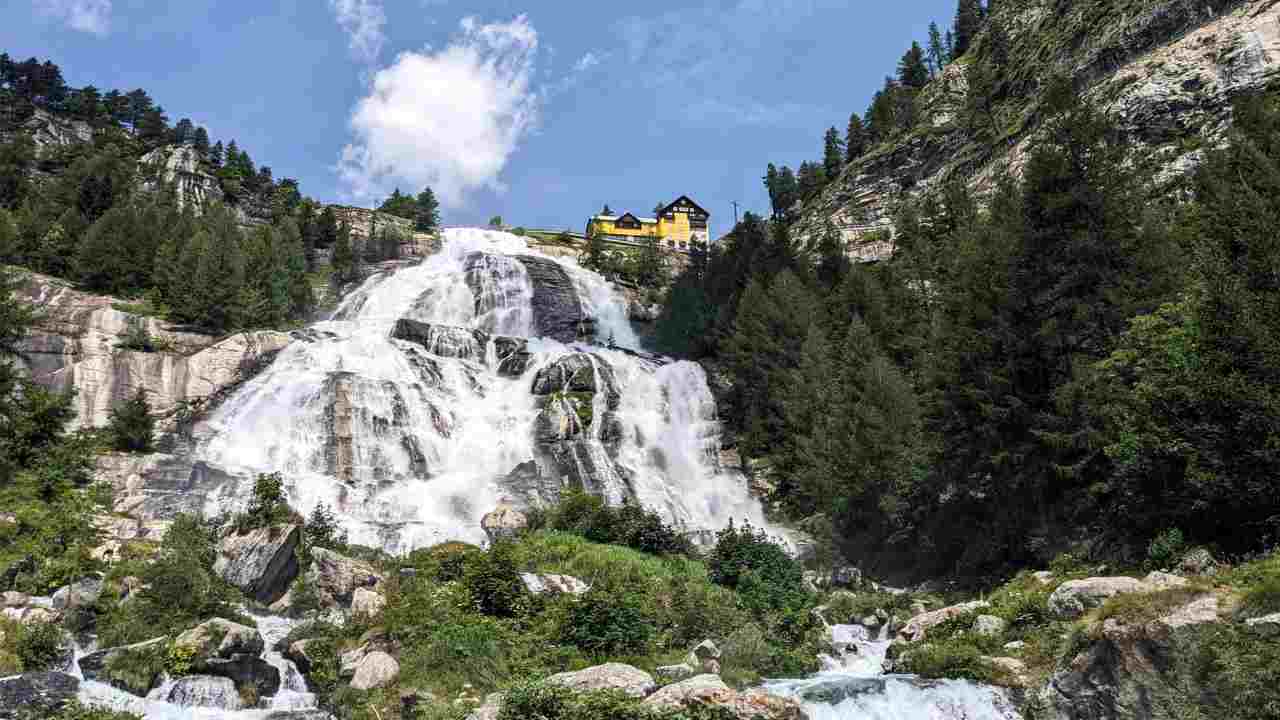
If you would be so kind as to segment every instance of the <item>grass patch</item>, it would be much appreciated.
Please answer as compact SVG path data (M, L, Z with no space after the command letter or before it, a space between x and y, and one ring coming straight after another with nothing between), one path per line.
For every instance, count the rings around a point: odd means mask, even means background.
M1106 600L1103 605L1091 615L1098 633L1102 625L1107 619L1114 619L1123 624L1132 625L1144 624L1158 619L1181 607L1205 594L1205 589L1200 586L1192 586L1172 588L1150 593L1127 593L1114 596Z

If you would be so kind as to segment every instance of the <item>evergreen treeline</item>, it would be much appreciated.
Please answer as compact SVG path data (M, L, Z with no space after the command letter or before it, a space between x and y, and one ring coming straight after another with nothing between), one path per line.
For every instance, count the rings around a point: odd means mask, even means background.
M979 0L959 0L952 28L943 33L935 22L930 24L927 46L914 41L898 62L896 75L887 76L864 113L853 113L843 134L833 125L824 135L822 161L803 161L796 170L769 164L764 178L774 219L793 220L802 205L817 195L830 183L838 179L845 166L860 158L872 148L916 127L918 120L917 98L922 89L951 63L968 54L979 31L990 26L986 45L995 49L985 53L996 58L994 62L985 57L974 65L964 118L980 136L989 124L991 103L995 97L991 66L1001 67L1007 60L1007 37L997 23L987 23L995 4L990 0L985 5Z
M185 118L171 128L163 110L142 90L101 93L94 87L68 88L57 65L32 59L18 63L0 53L0 130L11 130L9 142L0 143L0 264L15 264L82 283L89 290L146 299L149 312L216 333L243 327L278 327L307 315L315 305L308 271L315 271L320 251L329 251L336 281L357 280L360 264L398 257L401 238L396 227L373 228L369 240L353 236L331 209L303 196L295 179L275 180L270 166L258 167L236 141L211 143L207 132ZM181 205L173 188L165 187L160 169L138 160L149 151L169 144L192 148L202 169L217 178L222 195L201 208ZM93 131L92 141L37 152L33 140L18 128L38 109L87 122ZM413 220L418 231L433 230L439 223L438 203L429 187L413 199L396 192L383 205L383 210Z
M1153 206L1148 188L1108 120L1089 109L1063 80L1049 90L1046 138L1031 151L1021 182L1005 182L980 206L962 183L950 183L899 209L896 256L888 263L850 266L833 228L814 249L799 253L789 240L787 222L748 215L711 254L675 279L659 332L666 351L716 358L733 381L722 412L746 456L770 459L778 482L775 498L796 518L824 514L836 525L847 552L877 570L982 575L1048 559L1086 540L1099 555L1124 555L1170 528L1228 554L1258 550L1280 538L1280 435L1280 99L1270 97L1241 104L1229 148L1209 153L1180 202Z

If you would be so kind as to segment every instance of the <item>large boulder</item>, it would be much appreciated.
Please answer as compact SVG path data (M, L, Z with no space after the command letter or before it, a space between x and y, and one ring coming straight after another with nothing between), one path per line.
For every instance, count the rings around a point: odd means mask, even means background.
M368 690L379 687L383 687L392 683L398 678L400 670L399 664L391 655L382 651L374 651L365 655L356 667L350 684L353 689L362 690Z
M270 604L283 596L289 585L298 574L299 567L296 552L301 531L297 525L288 525L254 529L242 534L232 533L223 538L219 546L219 554L214 565L214 572L225 580L260 602Z
M508 503L502 502L493 510L483 516L481 520L481 527L491 542L514 538L528 527L528 520L527 516Z
M243 709L243 700L233 680L226 677L203 675L191 675L179 678L172 684L166 697L169 703L183 707L201 707L232 711Z
M583 692L606 690L617 690L633 697L642 698L653 692L657 685L650 674L630 665L618 663L608 663L577 671L558 673L547 678L547 682L560 685L576 691Z
M899 630L899 637L909 642L916 642L924 639L928 630L955 617L990 607L988 602L982 601L973 601L943 608L938 610L921 613L914 616Z
M383 595L367 588L361 587L354 592L351 604L351 614L356 617L372 618L378 615L386 605L386 600Z
M517 256L517 260L524 266L533 290L531 301L535 336L557 339L562 342L570 343L580 339L588 322L575 285L565 269L550 259L532 256Z
M432 354L440 357L464 359L478 362L483 361L489 339L488 334L482 330L430 324L407 318L400 318L392 329L392 337L414 343L422 347Z
M581 393L594 393L597 389L595 364L590 356L585 353L572 353L561 357L540 370L535 375L531 390L534 395L545 395L570 392Z
M194 666L199 667L209 658L220 658L227 659L239 654L258 656L264 650L264 642L259 630L220 618L213 618L179 635L174 642L175 647L188 653Z
M169 644L169 638L163 636L138 643L101 650L81 657L78 664L84 679L104 682L126 692L142 697L159 685Z
M713 708L735 720L803 720L805 716L798 701L774 696L760 690L755 690L739 693L728 687L716 674L703 674L664 687L645 699L642 704L658 710L675 711L700 707Z
M336 605L351 606L357 590L375 588L383 582L384 578L369 562L349 558L326 548L313 548L311 552L312 562L306 573L306 580L317 595L322 605L327 607Z
M495 346L495 353L498 364L497 371L501 377L518 378L524 375L532 356L528 349L528 339L496 336L492 338Z
M55 672L40 672L0 678L0 720L33 720L55 716L60 710L77 697L81 680L71 675Z
M261 657L239 654L228 658L212 658L205 661L202 665L201 671L210 675L228 678L233 681L238 691L247 696L261 698L273 696L277 693L281 685L280 671Z
M1048 598L1048 608L1058 618L1069 619L1078 618L1088 610L1098 607L1109 598L1120 594L1144 592L1151 590L1148 585L1133 577L1095 577L1068 581L1059 586Z
M1040 693L1038 701L1054 720L1151 720L1180 716L1169 714L1163 709L1190 709L1196 717L1233 717L1228 708L1221 708L1215 699L1213 685L1193 681L1203 670L1200 666L1205 634L1213 625L1221 622L1219 597L1207 593L1176 607L1154 620L1129 623L1110 617L1090 633L1097 639L1058 670ZM1212 709L1197 713L1196 709Z

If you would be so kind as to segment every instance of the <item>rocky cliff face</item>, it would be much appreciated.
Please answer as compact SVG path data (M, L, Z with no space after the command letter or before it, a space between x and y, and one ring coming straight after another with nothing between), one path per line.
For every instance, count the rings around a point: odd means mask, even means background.
M366 239L372 234L392 227L401 236L400 253L401 258L422 258L438 250L440 246L439 235L434 233L423 233L415 231L413 222L407 219L369 209L346 206L335 205L329 206L334 212L339 223L345 222L349 225L353 238Z
M1232 100L1242 94L1264 88L1280 79L1280 4L1274 0L1135 0L1125 2L1030 0L999 5L993 16L1009 30L1009 63L1001 78L1001 90L1008 99L997 114L998 139L979 143L970 133L962 115L971 67L981 47L948 68L919 95L920 123L909 134L874 148L846 168L841 177L806 205L795 236L810 243L830 224L841 233L853 256L869 261L886 257L893 252L889 234L894 203L953 177L965 179L978 194L989 190L1000 176L1019 173L1043 120L1037 92L1055 73L1072 77L1090 102L1112 115L1157 169L1157 180L1169 179L1195 166L1205 147L1220 143L1230 122Z
M220 183L217 178L205 171L201 165L199 154L191 146L167 146L150 151L140 159L140 165L150 171L143 183L143 189L150 191L158 190L161 181L174 187L180 207L202 208L206 202L216 199L221 201L223 194Z
M179 408L206 404L250 375L292 340L288 334L267 331L240 333L223 338L183 331L159 320L118 310L119 299L77 291L64 281L29 272L17 297L42 310L42 317L33 332L22 343L19 360L35 381L52 388L75 387L76 426L104 426L111 409L141 387L145 389L154 412L163 419L162 427L173 427ZM126 335L134 328L143 328L162 352L137 352L121 347Z
M59 149L91 141L93 132L89 124L82 120L75 120L61 117L37 107L30 118L22 124L21 131L29 135L35 144L37 157L44 158Z

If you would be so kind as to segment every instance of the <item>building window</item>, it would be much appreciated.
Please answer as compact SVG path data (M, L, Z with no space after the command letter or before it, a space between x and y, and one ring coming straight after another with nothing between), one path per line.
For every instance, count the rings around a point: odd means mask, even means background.
M690 225L691 229L700 230L707 230L707 218L695 218L690 219Z

